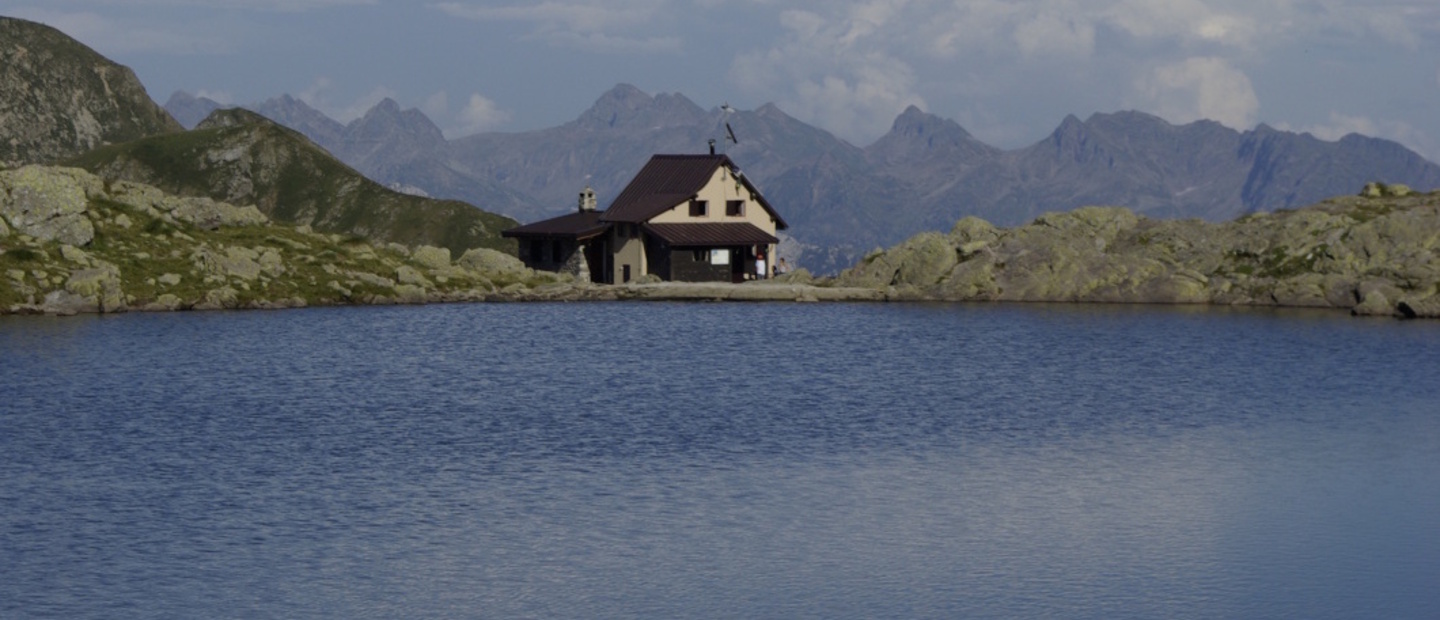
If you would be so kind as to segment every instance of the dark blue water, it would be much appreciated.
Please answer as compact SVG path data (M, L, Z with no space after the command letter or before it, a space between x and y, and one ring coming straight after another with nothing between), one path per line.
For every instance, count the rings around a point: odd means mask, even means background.
M0 618L514 618L681 617L1436 618L1440 611L1440 323L1352 319L1341 314L1119 307L948 305L636 304L477 305L0 319Z

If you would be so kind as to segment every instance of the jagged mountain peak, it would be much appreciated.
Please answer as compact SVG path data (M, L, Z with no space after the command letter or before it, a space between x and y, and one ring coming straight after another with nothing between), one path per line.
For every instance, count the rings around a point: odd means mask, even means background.
M373 114L395 114L397 115L401 113L401 107L395 100L389 97L385 97L379 102L373 106L367 111L366 116Z
M892 126L921 124L931 120L943 120L938 117L921 110L918 106L911 104L906 107L896 118Z
M597 100L597 104L608 101L644 101L648 102L652 97L634 85L627 83L619 83L601 95Z
M1052 133L1052 136L1070 136L1082 134L1086 129L1086 124L1073 114L1067 114L1062 121Z
M699 122L708 116L705 111L680 93L663 93L652 96L631 85L622 83L612 88L603 95L574 122L581 127L593 130L680 125Z
M772 102L767 102L755 110L755 114L763 117L789 119L792 118L782 110L779 106Z
M577 120L581 125L595 127L611 127L622 119L627 118L646 107L653 101L653 97L630 84L621 83L600 96Z
M919 158L957 158L962 165L971 164L998 155L1000 150L980 142L956 122L923 111L914 105L906 108L895 120L890 131L864 150L872 157L877 157L886 162L896 163Z
M928 139L938 136L943 136L948 139L967 141L974 140L973 136L955 121L922 111L918 107L911 105L904 110L895 120L890 131L890 135L903 136L918 139Z
M418 109L413 108L402 110L397 102L387 97L368 110L363 116L351 122L347 127L347 135L367 139L373 139L378 135L397 134L406 136L407 140L415 142L414 146L439 146L445 143L442 131L430 118Z

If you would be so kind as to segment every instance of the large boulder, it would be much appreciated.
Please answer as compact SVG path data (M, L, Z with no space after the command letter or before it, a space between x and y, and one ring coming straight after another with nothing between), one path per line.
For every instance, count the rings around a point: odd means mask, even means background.
M486 248L476 248L466 251L455 263L467 269L486 275L497 275L522 276L530 271L518 258L502 252Z
M71 273L65 282L64 287L51 292L46 295L41 306L43 312L54 314L94 313L103 312L123 312L126 308L126 299L122 288L119 268L111 264L97 261L97 267L78 270Z
M414 249L410 256L414 261L429 269L435 270L444 269L451 266L451 253L448 248L444 248L426 245L422 245Z
M177 219L191 223L202 229L213 230L223 227L250 226L263 225L269 219L254 206L238 207L227 203L215 201L207 197L177 199L172 202L168 201L164 204L174 204L172 215Z
M259 278L264 268L260 262L261 252L244 247L230 247L220 251L207 248L198 248L192 258L204 272L221 277L233 277L248 281L253 281Z
M35 166L26 166L16 170L0 171L0 215L17 231L43 241L54 241L75 246L87 245L93 240L95 229L85 213L90 195L99 195L102 185L99 179L81 170L76 169Z

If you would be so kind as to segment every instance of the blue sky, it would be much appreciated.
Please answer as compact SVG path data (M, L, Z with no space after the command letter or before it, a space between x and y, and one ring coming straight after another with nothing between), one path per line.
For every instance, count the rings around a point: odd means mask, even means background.
M180 89L230 103L248 103L290 92L341 121L351 120L385 96L427 112L452 138L478 131L518 131L553 126L573 119L608 88L625 81L651 93L680 92L707 109L725 102L747 110L772 101L789 113L862 146L879 137L908 104L956 121L983 140L1008 149L1044 138L1066 116L1137 108L1179 124L1206 117L1243 131L1260 123L1334 140L1351 131L1397 140L1435 161L1440 156L1440 2L1421 1L1333 0L896 0L805 2L782 0L554 0L541 2L330 0L0 0L0 14L47 22L135 70L157 101Z

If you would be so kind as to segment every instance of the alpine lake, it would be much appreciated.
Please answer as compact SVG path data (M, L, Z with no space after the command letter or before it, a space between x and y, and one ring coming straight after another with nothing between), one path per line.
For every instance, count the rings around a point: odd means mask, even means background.
M1434 618L1440 611L1440 323L1356 318L1336 312L1096 305L656 302L489 304L0 318L0 618Z

